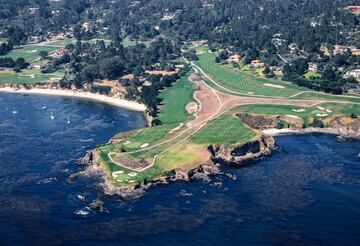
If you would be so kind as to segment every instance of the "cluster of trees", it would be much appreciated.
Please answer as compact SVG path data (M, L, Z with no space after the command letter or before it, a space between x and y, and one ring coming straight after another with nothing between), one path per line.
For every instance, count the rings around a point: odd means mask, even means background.
M290 64L286 64L284 68L284 75L283 79L286 80L291 81L301 86L336 94L340 94L350 88L355 87L359 83L352 77L345 79L343 76L344 72L350 69L357 64L360 64L360 57L353 55L349 52L342 54L338 54L332 57L330 56L310 57L306 59L302 58L298 59L294 61ZM308 69L309 62L317 62L319 71L319 76L314 77L306 78L304 76Z
M112 80L119 80L122 76L130 73L134 75L135 79L121 81L128 91L129 99L136 99L140 98L148 107L153 114L156 114L158 101L157 100L158 92L165 87L169 86L180 77L178 74L165 76L148 74L144 71L154 69L154 63L160 69L167 69L169 70L174 68L170 61L176 59L181 53L180 48L172 43L171 41L160 38L148 46L141 44L126 48L119 42L112 42L108 45L105 45L104 41L100 40L93 44L79 41L75 44L71 44L66 47L70 52L62 57L54 60L48 65L47 69L52 68L57 69L62 63L69 63L69 71L66 77L60 82L60 86L69 88L73 86L81 89L85 85L92 85L96 81L105 79ZM93 90L103 93L109 92L108 88L100 88L92 86ZM144 86L144 81L148 82Z
M354 81L342 79L338 68L359 64L358 58L350 55L330 57L323 56L320 47L322 43L333 44L354 45L360 47L360 38L350 38L359 30L360 16L348 12L343 8L356 3L352 0L279 0L275 1L261 0L141 0L137 1L123 0L63 0L59 1L37 0L2 1L0 13L0 31L8 43L0 46L0 55L5 54L14 46L26 43L32 35L40 37L65 31L72 30L75 37L79 40L76 44L67 46L71 53L53 61L44 68L42 72L53 72L68 63L69 72L60 85L68 87L74 85L79 88L85 84L101 79L117 79L126 73L132 73L137 78L144 78L150 82L152 86L142 86L142 80L135 80L125 85L132 94L139 95L152 108L156 107L156 96L159 89L177 79L170 76L150 77L143 72L158 62L162 68L170 68L168 61L180 56L180 46L189 41L207 39L211 50L225 49L216 59L219 62L228 58L228 50L238 53L246 64L259 58L269 66L277 66L284 62L278 58L278 53L290 53L289 45L294 43L306 58L296 60L285 67L285 79L310 88L336 93L340 93L347 86ZM319 78L307 79L303 77L309 61L315 61L323 65L323 72ZM143 44L125 48L120 44L124 37L140 40L157 40L147 47ZM92 44L80 41L103 35L112 41L107 47L103 41ZM195 52L188 52L183 55L190 60L198 60ZM265 72L270 78L273 74L268 67ZM137 88L142 87L141 93Z
M0 46L0 56L6 55L8 53L13 49L12 45L10 45L7 43L2 43Z
M19 58L15 61L11 58L6 57L4 58L0 58L0 67L9 68L13 68L14 71L19 71L28 67L29 65L30 64L26 62L24 58Z

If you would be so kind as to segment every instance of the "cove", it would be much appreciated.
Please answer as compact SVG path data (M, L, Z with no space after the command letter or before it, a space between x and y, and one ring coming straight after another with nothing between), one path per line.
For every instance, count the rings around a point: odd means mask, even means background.
M59 244L73 245L83 243L89 245L119 244L134 245L187 245L191 244L204 245L252 245L256 244L269 245L320 245L357 245L360 241L360 184L359 141L339 142L335 136L326 135L283 136L276 139L282 150L271 157L244 168L223 167L224 171L237 176L236 181L224 176L217 176L208 184L198 181L190 183L180 182L155 188L139 199L125 202L117 197L106 197L97 185L97 179L82 178L71 184L66 179L79 169L75 166L76 160L98 144L106 143L115 133L145 127L145 122L142 114L94 102L51 96L19 95L0 93L0 199L0 245ZM108 212L104 213L86 209L90 201L96 198L102 199ZM86 215L78 214L79 210L88 211ZM85 197L83 202L77 195Z

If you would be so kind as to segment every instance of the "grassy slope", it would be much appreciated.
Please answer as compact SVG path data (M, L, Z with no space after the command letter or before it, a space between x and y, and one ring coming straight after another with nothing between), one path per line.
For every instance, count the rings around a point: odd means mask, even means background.
M158 119L164 124L181 123L187 119L188 115L185 109L186 104L192 101L193 96L192 96L194 89L194 85L187 80L187 76L183 76L182 78L171 87L166 89L161 93L159 97L163 100L163 105L160 109L159 115Z
M257 135L254 131L247 127L236 117L232 115L226 115L212 121L211 123L192 136L192 142L200 144L239 144L247 142L252 139L257 137Z
M50 53L51 52L59 49L61 47L56 46L46 45L24 45L26 46L22 46L17 49L11 51L5 56L1 56L4 57L10 57L15 60L22 57L23 58L28 62L33 62L39 58L39 55L40 51L46 51Z
M26 84L48 81L54 81L54 82L60 79L64 76L64 72L62 71L58 71L54 73L44 74L42 74L40 70L36 69L25 69L20 72L16 73L12 71L0 71L0 84L5 83Z
M227 88L234 91L242 93L254 93L255 95L272 96L285 97L293 95L301 91L304 91L305 89L292 84L276 80L274 80L258 77L250 72L242 71L234 68L229 65L220 65L215 62L216 53L209 53L207 48L202 47L198 55L200 59L195 63L200 67L213 79L218 83ZM271 84L283 86L285 88L278 88L270 87L263 84Z
M350 116L351 113L356 113L354 114L360 115L360 109L359 105L353 104L324 103L310 108L302 108L306 110L305 112L296 112L292 110L297 110L301 109L300 107L283 105L251 105L241 106L232 110L233 113L238 112L243 112L256 114L273 115L294 115L299 117L303 119L306 125L310 119L315 118L322 118L315 115L327 113L327 117L341 115ZM332 111L331 113L327 112L318 108L319 107ZM323 120L326 117L322 117Z

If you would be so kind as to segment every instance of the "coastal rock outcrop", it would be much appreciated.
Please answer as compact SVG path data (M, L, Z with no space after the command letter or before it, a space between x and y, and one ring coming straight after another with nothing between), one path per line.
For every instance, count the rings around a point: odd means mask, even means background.
M346 139L360 139L360 118L358 118L342 117L339 116L334 118L329 123L331 128L334 128L339 130L340 137Z
M259 140L255 140L244 144L238 145L210 145L208 148L212 155L212 162L217 163L230 165L237 166L243 166L248 164L259 160L267 156L270 156L273 152L278 150L280 148L276 145L274 137L263 135Z

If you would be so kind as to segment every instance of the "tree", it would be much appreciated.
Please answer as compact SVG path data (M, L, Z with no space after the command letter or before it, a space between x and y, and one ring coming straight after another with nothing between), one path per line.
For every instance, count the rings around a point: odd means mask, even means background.
M39 52L39 57L40 55L41 59L46 59L48 56L49 55L47 51L43 51L43 50Z

